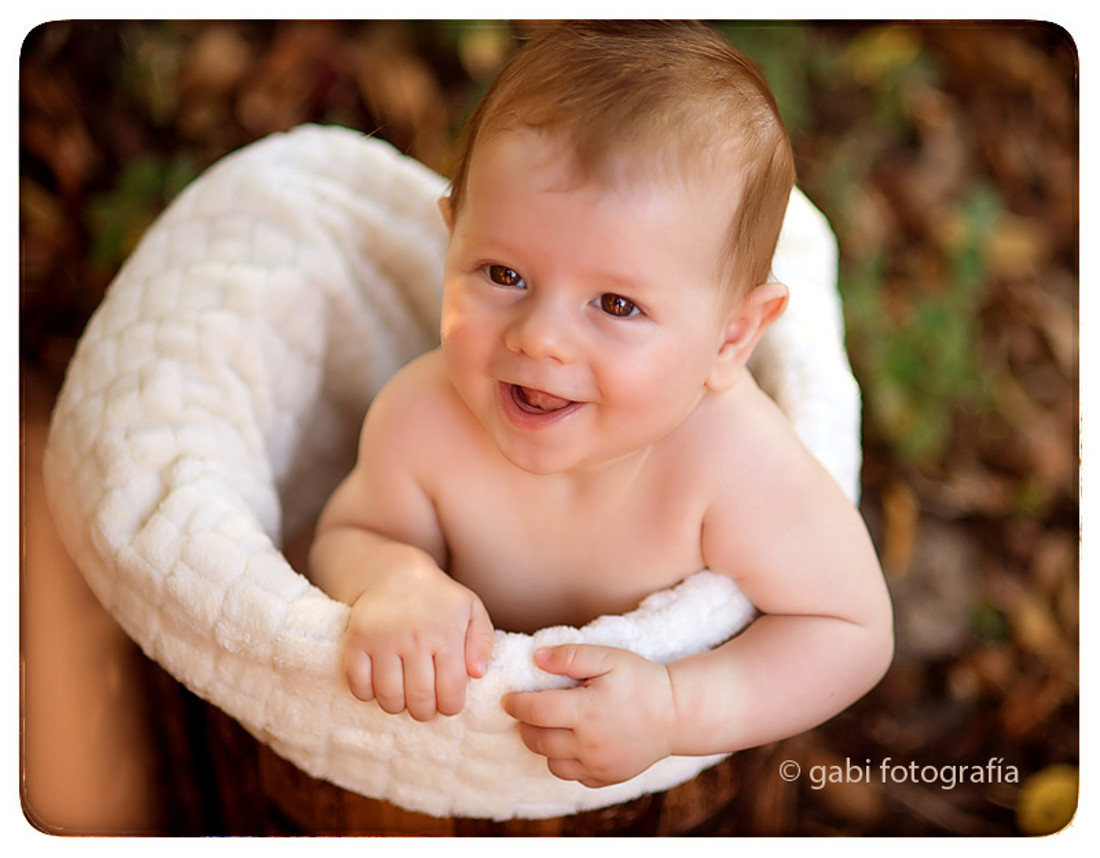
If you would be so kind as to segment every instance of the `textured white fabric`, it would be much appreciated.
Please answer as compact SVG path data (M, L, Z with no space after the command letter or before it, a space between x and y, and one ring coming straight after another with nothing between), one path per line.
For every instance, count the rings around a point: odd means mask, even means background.
M673 590L655 594L630 616L602 618L582 630L555 627L531 636L499 633L487 677L472 682L463 714L422 724L351 697L340 670L340 640L350 610L325 596L288 565L278 546L309 523L352 461L359 426L370 398L399 366L436 344L444 231L436 206L445 181L386 144L346 129L306 126L260 141L220 161L193 183L156 221L118 275L79 342L52 419L45 463L47 491L59 531L97 597L147 653L194 692L227 712L258 738L308 773L362 794L430 814L494 818L558 816L622 801L687 780L719 758L669 758L628 783L595 791L548 775L543 759L527 751L498 701L505 690L549 687L560 680L533 669L531 654L537 645L578 640L623 646L663 662L714 646L749 622L753 608L729 580L705 570ZM793 289L790 310L760 348L756 370L804 438L854 499L859 469L859 397L843 351L832 236L822 216L796 192L775 268Z

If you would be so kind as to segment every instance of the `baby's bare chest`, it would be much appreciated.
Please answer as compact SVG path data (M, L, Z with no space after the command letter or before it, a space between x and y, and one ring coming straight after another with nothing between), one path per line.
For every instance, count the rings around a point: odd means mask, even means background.
M438 511L449 550L448 571L482 598L497 627L515 631L530 631L553 624L580 625L602 614L627 612L649 593L673 585L702 567L701 538L702 505L684 492L668 486L664 492L639 491L605 499L583 501L543 496L517 496L487 482L441 505Z

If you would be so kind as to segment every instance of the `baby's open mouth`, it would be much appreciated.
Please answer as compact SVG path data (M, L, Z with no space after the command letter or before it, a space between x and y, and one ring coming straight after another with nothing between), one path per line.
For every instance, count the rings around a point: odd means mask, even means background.
M574 401L538 389L528 388L513 384L510 388L513 401L524 412L532 414L546 414L558 412L572 405Z

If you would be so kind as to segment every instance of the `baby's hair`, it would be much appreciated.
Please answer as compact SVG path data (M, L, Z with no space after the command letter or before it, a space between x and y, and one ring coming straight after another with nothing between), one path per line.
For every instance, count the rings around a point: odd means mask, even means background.
M732 215L723 260L724 278L736 293L766 281L795 176L793 152L773 97L757 67L709 27L695 22L569 22L544 29L524 45L506 64L466 124L451 187L451 204L456 216L463 202L470 163L476 146L498 132L528 128L564 134L573 151L579 176L610 181L619 155L641 156L647 164L670 164L681 170L702 168L711 177L728 170L741 178L741 199Z

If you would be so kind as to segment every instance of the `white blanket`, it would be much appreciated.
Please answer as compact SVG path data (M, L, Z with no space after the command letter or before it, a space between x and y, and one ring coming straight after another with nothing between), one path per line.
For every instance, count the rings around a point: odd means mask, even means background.
M254 735L308 773L356 792L429 814L493 818L560 816L625 800L684 781L719 758L668 758L628 783L597 790L553 778L541 758L527 751L498 701L505 690L549 687L560 680L535 670L530 658L535 646L569 640L623 646L664 661L716 645L749 622L753 608L726 578L704 571L674 590L654 595L632 615L604 618L583 629L553 628L531 636L499 633L487 677L472 682L463 714L422 724L353 699L343 682L339 647L348 612L292 569L279 551L284 539L307 527L352 460L359 425L370 398L399 366L436 343L445 232L435 206L446 182L382 142L345 129L308 126L255 143L217 163L189 187L154 224L120 272L81 338L52 419L44 470L51 507L64 541L98 598L148 654L197 694L229 713ZM796 191L774 269L792 288L791 309L758 350L757 375L788 413L798 432L854 499L859 471L859 397L846 360L835 283L835 245L824 219Z

